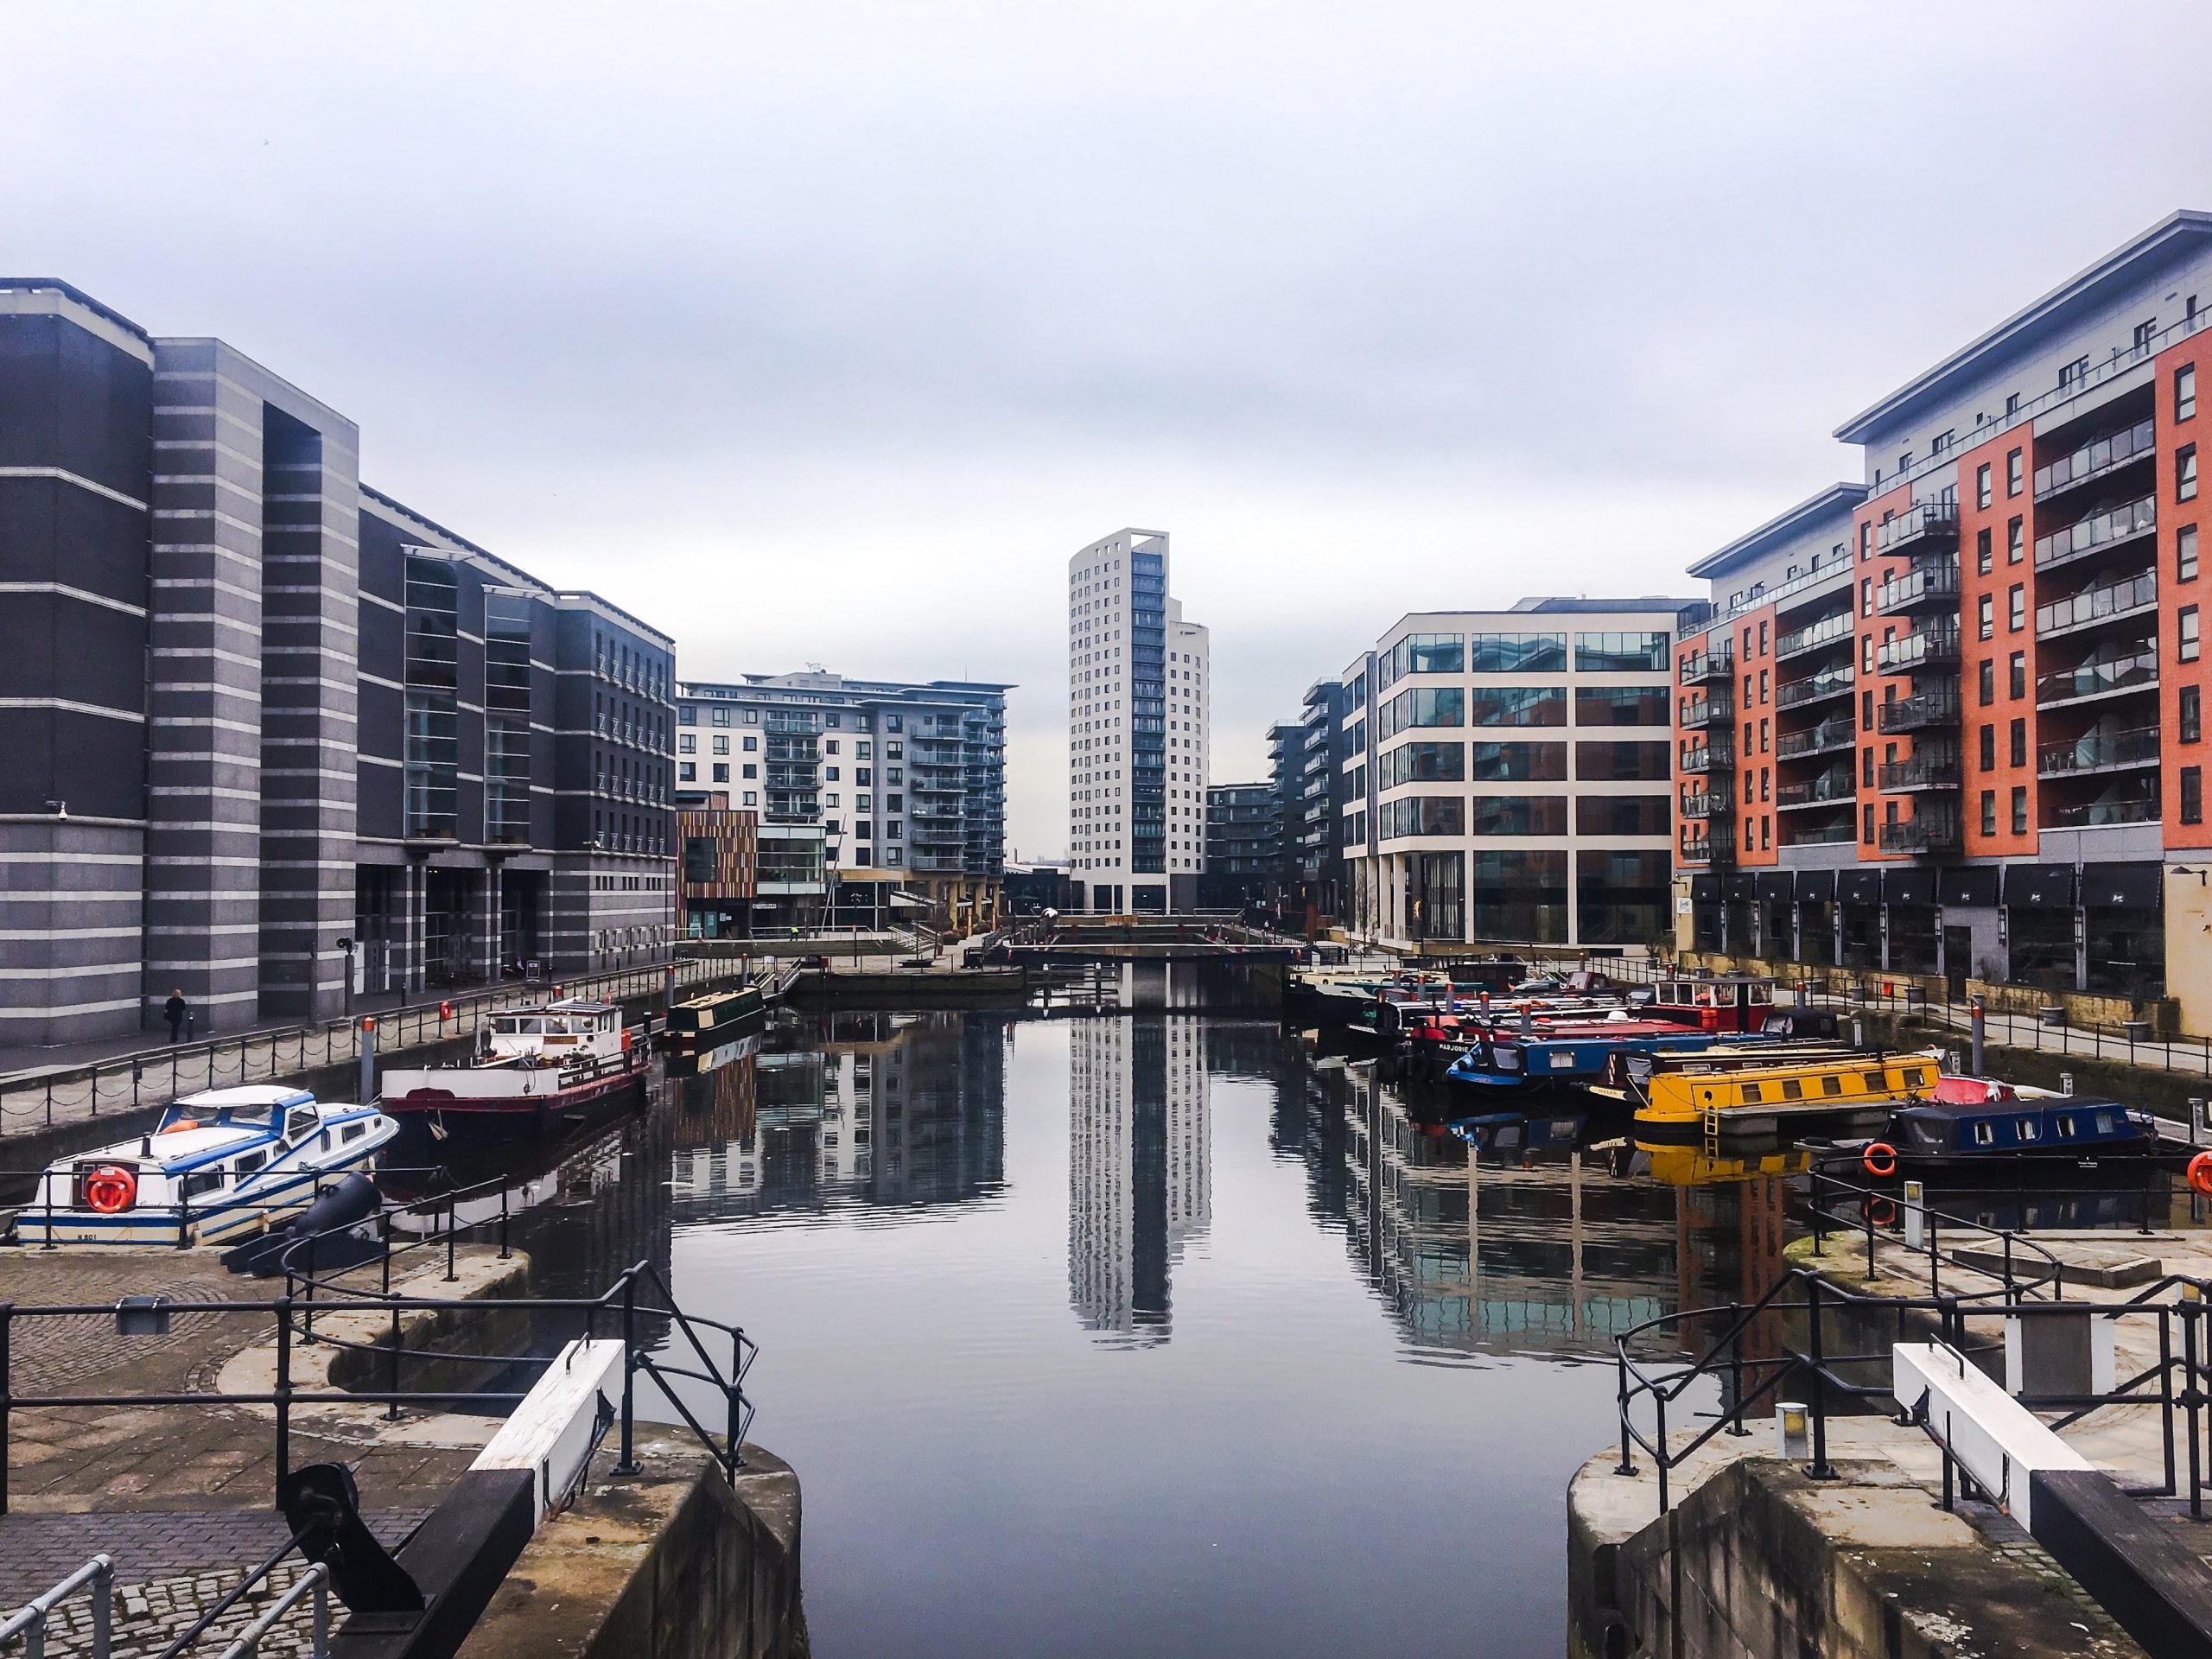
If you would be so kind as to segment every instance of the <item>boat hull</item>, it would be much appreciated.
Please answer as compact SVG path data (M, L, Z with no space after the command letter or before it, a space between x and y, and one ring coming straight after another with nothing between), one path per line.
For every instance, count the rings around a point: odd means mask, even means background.
M568 1130L639 1103L647 1068L642 1051L635 1051L628 1065L573 1084L524 1094L472 1092L464 1074L456 1074L453 1088L419 1084L382 1102L382 1109L405 1125L414 1125L435 1136L469 1139L505 1139Z

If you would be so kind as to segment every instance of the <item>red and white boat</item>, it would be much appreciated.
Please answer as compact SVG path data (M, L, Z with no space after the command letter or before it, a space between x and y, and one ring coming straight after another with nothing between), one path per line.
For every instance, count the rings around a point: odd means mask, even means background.
M480 1053L471 1065L389 1069L382 1077L381 1109L401 1121L423 1122L433 1135L510 1135L571 1128L637 1098L648 1071L649 1052L621 1024L620 1009L612 1005L570 998L495 1014L482 1030Z

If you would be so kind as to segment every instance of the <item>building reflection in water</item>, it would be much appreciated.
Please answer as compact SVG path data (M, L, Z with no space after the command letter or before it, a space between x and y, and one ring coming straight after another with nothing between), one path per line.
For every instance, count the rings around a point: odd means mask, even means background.
M1618 1335L1663 1313L1752 1299L1779 1269L1785 1195L1778 1173L1716 1184L1670 1186L1640 1169L1627 1177L1611 1157L1579 1147L1478 1155L1446 1126L1456 1103L1439 1100L1414 1107L1369 1065L1324 1063L1308 1074L1297 1099L1305 1121L1296 1124L1287 1088L1274 1135L1279 1149L1306 1162L1313 1212L1342 1218L1356 1255L1412 1347L1427 1357L1535 1352L1611 1358Z
M671 1081L679 1092L672 1188L677 1218L690 1222L775 1215L802 1218L857 1207L878 1211L979 1199L1003 1185L1006 1021L990 1016L944 1012L849 1012L779 1018L761 1050L698 1077Z
M1165 1340L1170 1331L1170 1277L1185 1242L1203 1234L1211 1222L1211 1135L1205 1027L1195 1020L1139 1015L1081 1019L1071 1023L1069 1283L1071 1306L1086 1330L1141 1342Z

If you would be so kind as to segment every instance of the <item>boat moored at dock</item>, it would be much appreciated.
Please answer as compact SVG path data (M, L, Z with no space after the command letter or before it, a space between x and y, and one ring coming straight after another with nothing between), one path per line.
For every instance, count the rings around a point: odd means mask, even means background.
M397 1135L397 1122L372 1106L320 1103L308 1090L263 1084L207 1090L174 1101L149 1135L54 1160L15 1219L16 1237L25 1243L170 1246L231 1243L256 1233L312 1204L321 1188L340 1176L369 1168L377 1152Z
M483 1054L474 1065L392 1069L382 1077L382 1105L396 1117L424 1124L433 1135L506 1135L575 1128L600 1113L639 1100L650 1059L645 1046L622 1027L620 1010L611 1004L569 999L498 1014L485 1030Z
M1683 1065L1654 1071L1643 1085L1635 1118L1638 1140L1703 1140L1709 1147L1722 1138L1795 1136L1809 1132L1868 1132L1884 1128L1897 1107L1925 1097L1940 1078L1938 1060L1933 1053L1881 1054L1856 1053L1818 1060L1743 1067Z

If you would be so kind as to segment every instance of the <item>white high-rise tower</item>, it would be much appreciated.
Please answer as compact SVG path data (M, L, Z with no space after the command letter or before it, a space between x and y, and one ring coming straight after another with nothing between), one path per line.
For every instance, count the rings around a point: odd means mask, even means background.
M1095 913L1163 912L1193 909L1204 859L1210 650L1206 628L1182 620L1180 603L1167 595L1169 538L1166 532L1125 529L1090 544L1071 558L1069 569L1069 748L1071 860L1084 908Z

